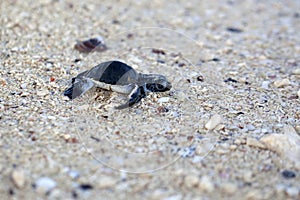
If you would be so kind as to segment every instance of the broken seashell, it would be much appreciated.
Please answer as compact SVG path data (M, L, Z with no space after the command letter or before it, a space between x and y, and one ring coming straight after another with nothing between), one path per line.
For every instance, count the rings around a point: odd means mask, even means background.
M99 37L92 38L84 41L77 41L77 44L75 44L74 48L79 51L84 53L88 53L96 51L101 52L106 50L107 48L107 47L104 42L103 38L99 36Z

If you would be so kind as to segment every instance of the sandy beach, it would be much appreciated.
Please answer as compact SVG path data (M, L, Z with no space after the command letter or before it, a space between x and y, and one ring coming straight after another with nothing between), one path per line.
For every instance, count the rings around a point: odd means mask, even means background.
M150 199L154 200L213 199L300 199L300 11L300 2L296 0L276 1L178 1L86 1L79 3L68 0L52 0L24 1L1 1L0 36L0 187L1 199ZM172 84L172 90L161 93L150 93L142 101L130 108L119 110L114 108L126 101L126 95L94 88L83 95L71 101L63 93L70 84L72 77L101 63L110 60L122 61L141 73L164 75ZM74 48L75 43L95 37L102 37L107 49L100 52L83 53Z

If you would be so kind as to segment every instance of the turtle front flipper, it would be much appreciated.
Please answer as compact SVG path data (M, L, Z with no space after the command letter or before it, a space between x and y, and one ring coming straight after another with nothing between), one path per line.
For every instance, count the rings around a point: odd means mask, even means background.
M79 78L81 79L76 78L78 79L73 80L71 86L65 90L64 95L70 97L68 98L72 100L79 96L85 93L89 90L94 86L94 84L91 80L84 78Z
M129 101L124 104L121 105L116 107L118 109L122 109L127 108L132 106L140 101L141 101L142 98L146 97L146 93L144 87L142 86L138 87L136 87L136 88L131 94Z

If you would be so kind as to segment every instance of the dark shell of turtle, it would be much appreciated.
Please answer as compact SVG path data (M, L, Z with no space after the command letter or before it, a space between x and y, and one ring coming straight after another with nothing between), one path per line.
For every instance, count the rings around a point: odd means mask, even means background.
M101 52L107 49L107 47L104 42L102 38L100 37L95 37L97 38L93 38L83 41L78 41L77 44L75 44L74 48L79 51L85 53L87 53L95 51Z
M100 64L87 71L84 72L78 75L78 77L83 76L89 77L104 83L115 85L117 84L122 85L126 85L137 81L138 77L138 73L131 67L124 63L117 61L109 61Z

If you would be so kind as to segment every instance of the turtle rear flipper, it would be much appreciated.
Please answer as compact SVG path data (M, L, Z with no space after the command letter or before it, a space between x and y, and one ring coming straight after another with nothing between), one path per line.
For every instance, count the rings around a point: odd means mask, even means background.
M130 97L129 101L124 104L121 105L116 107L116 109L122 109L127 108L132 106L140 101L141 101L142 98L146 97L146 93L144 87L142 86L138 87L137 87L135 91L134 90Z
M64 95L69 97L72 100L81 95L85 93L89 90L94 86L94 83L88 79L82 78L84 79L76 79L69 88L65 90Z

